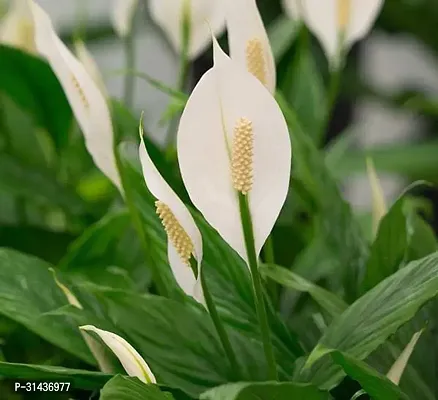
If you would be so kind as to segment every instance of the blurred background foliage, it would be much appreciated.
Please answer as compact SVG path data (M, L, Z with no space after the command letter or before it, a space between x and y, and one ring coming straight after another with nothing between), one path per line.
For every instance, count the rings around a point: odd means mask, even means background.
M269 31L277 60L279 92L296 114L304 133L323 152L298 157L294 166L297 178L293 183L289 199L274 232L275 256L277 263L294 269L303 276L335 291L342 292L342 281L353 277L331 278L340 260L334 261L319 235L321 229L343 230L341 218L347 218L342 204L337 208L331 205L339 201L332 176L348 196L351 180L366 173L366 156L372 157L378 173L409 183L419 179L438 184L438 0L387 0L370 39L361 42L350 52L345 70L340 77L340 91L330 121L324 121L329 80L326 62L318 43L305 31L284 16L277 0L259 0L258 4ZM62 268L74 267L72 274L77 278L110 286L130 288L138 292L153 291L134 227L114 188L93 165L61 88L46 62L0 44L0 246L31 254ZM374 76L363 69L375 48L367 42L383 34L386 40L406 42L406 51L416 54L419 47L434 72L433 80L409 79L397 85L378 85ZM86 368L83 362L60 350L9 318L0 317L0 361L58 365L75 368ZM406 202L410 224L416 235L409 250L421 256L437 249L434 233L423 221L432 222L436 234L438 227L438 192L434 187L422 186L415 189ZM402 385L409 386L409 379L416 379L428 389L423 397L411 397L419 400L437 398L438 325L431 322L413 361L414 367ZM309 321L314 310L306 295L283 293L281 308L289 326L307 340L306 348L313 348L319 337L318 320ZM408 135L398 136L396 124L379 126L388 131L374 132L358 127L363 103L374 104L397 116L407 115L415 120ZM137 103L130 110L121 102L121 90L114 90L112 104L113 119L119 141L136 141L139 112L148 106ZM111 42L117 40L107 18L101 18L81 27L89 48L100 47L105 52L112 52ZM151 138L148 145L159 168L183 197L175 163L160 151L161 137L150 124ZM394 346L402 347L416 329L437 312L436 304L431 304L418 319L394 338ZM71 1L72 23L61 28L61 37L69 44L78 33L77 17L94 1L82 1L82 12L76 12L78 1ZM414 58L414 66L403 65L396 54L379 60L378 67L391 77L392 69L411 71L423 62ZM211 65L210 49L195 61L191 69L191 88ZM371 241L369 209L354 208L363 235ZM336 252L357 233L350 227L343 238L335 232L326 233L334 240L330 243ZM349 399L358 386L347 378L335 398ZM145 6L137 16L137 26L152 25ZM20 398L4 386L0 399L14 400ZM146 64L157 56L139 51L136 56ZM367 135L384 138L376 144L363 146ZM307 152L306 140L302 143L293 143L295 152ZM402 189L397 185L387 200L390 205ZM53 0L44 2L49 12L60 5ZM147 34L160 36L161 32L154 26ZM353 258L362 254L361 244L357 244ZM90 394L72 393L77 398L89 398ZM148 87L150 97L154 97L156 88ZM378 350L372 357L384 359ZM171 99L164 97L163 110ZM327 170L320 165L325 158ZM172 85L176 78L172 77L167 84ZM115 74L107 73L108 82ZM322 225L314 222L324 217Z

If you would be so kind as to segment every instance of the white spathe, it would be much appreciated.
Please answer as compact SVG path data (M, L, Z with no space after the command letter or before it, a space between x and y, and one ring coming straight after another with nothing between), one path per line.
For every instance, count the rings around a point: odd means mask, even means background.
M124 38L129 35L132 29L133 21L138 4L138 0L113 0L113 5L111 11L111 18L113 26L115 31L119 37Z
M97 64L92 55L82 40L77 40L74 42L75 52L78 59L82 64L88 73L92 78L105 98L109 99L109 96L105 82Z
M31 53L36 53L36 48L34 34L35 29L31 10L29 0L13 0L11 3L8 11L4 18L0 22L0 43L16 47L24 51Z
M357 41L363 38L369 32L383 5L385 0L301 0L303 19L309 29L313 32L320 42L331 64L335 68L339 66L341 52L349 50L352 45ZM345 3L344 6L348 7L348 19L344 30L339 25L339 18L341 2Z
M84 331L96 333L101 339L112 351L116 356L129 376L136 377L146 384L156 383L156 379L148 365L138 352L123 338L111 332L99 329L91 325L86 325L79 328Z
M216 35L220 34L225 28L225 19L222 0L149 0L149 7L151 16L156 23L162 28L175 50L180 53L182 49L182 30L185 7L189 10L191 23L188 55L190 59L194 59L206 49L211 42L211 33L209 29L208 24L210 25L212 32Z
M264 75L265 85L271 93L274 93L276 88L276 67L272 50L267 33L255 0L222 0L224 4L226 13L226 22L231 58L246 68L248 68L248 55L249 47L251 42L256 42L260 43L262 52L260 60L253 60L258 70Z
M110 113L106 100L96 84L85 68L72 53L62 42L56 34L49 17L39 5L32 1L30 2L35 24L35 39L38 52L46 58L62 87L69 102L78 123L84 135L86 147L98 168L122 191L122 187L113 149L114 141L114 136ZM70 128L66 124L66 130Z
M215 228L223 238L243 259L247 261L237 193L233 186L232 180L230 156L235 124L243 117L252 123L253 137L253 181L252 188L248 195L249 206L252 218L257 256L272 229L285 201L289 186L291 162L291 145L287 125L280 109L274 98L258 79L248 72L239 64L231 60L222 50L214 39L214 67L203 76L191 94L181 119L177 137L177 149L181 174L191 200L211 226Z
M408 344L394 363L389 371L386 376L390 380L395 384L399 385L400 381L415 347L423 332L423 328L422 330L415 333Z
M140 125L140 136L141 140L139 148L139 153L144 179L147 186L152 195L158 200L165 204L169 208L192 242L194 247L194 257L197 262L198 268L198 277L196 277L190 266L183 262L171 240L168 240L168 255L169 263L176 281L181 288L187 295L192 297L201 304L205 304L201 282L201 266L203 254L202 241L202 236L192 216L187 208L161 175L152 161L146 149L143 138L142 122Z

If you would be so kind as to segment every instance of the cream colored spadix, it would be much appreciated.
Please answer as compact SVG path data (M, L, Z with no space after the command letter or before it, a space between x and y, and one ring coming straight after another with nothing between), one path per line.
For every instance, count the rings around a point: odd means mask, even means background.
M226 21L231 58L239 63L255 76L273 93L275 92L276 82L276 70L274 58L267 34L255 0L223 0L226 12Z
M385 0L301 0L302 10L302 16L306 24L319 40L333 68L339 66L341 52L349 50L353 43L363 38L370 30Z
M0 42L20 49L30 53L36 53L36 48L34 34L34 24L31 10L29 0L12 0L9 9L5 17L0 22Z
M149 5L151 17L164 31L175 50L179 53L182 49L182 29L185 9L188 13L188 17L190 22L189 55L190 59L194 59L207 48L211 41L211 34L205 21L209 22L211 29L214 34L219 34L224 30L225 22L222 0L149 0Z
M84 331L96 333L105 344L109 347L119 360L129 376L136 377L146 384L156 383L156 379L148 365L138 352L123 338L113 333L99 329L94 326L86 325L79 328Z
M161 220L168 237L168 253L169 263L176 280L179 285L184 292L202 304L204 304L204 298L201 284L202 238L193 218L187 208L160 174L150 158L145 146L143 139L143 131L142 124L140 124L140 132L141 142L139 148L139 153L144 179L149 190L157 200L156 205L157 213ZM190 259L193 255L198 265L198 276L196 277L190 265Z
M84 135L86 147L98 168L122 191L120 179L113 150L113 129L108 106L106 100L94 81L84 67L65 45L61 41L55 32L49 17L43 9L33 1L30 2L35 24L35 39L38 52L46 58L62 87L68 100L79 125Z
M138 0L113 0L113 4L111 8L111 18L114 29L119 37L124 38L130 34L132 27L136 8L138 4Z
M291 161L291 146L286 122L278 105L272 96L258 79L248 72L245 67L229 58L214 39L214 67L203 76L191 94L181 119L177 139L177 146L180 168L183 180L192 201L205 218L243 259L247 261L238 200L238 193L246 195L252 217L256 251L258 255L275 222L284 203L289 185Z

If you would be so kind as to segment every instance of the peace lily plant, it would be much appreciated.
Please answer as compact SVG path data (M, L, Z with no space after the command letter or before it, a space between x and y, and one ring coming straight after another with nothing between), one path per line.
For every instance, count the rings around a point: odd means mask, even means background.
M39 81L32 119L43 125L61 105L46 110L53 88L58 103L64 98L83 134L85 146L98 169L120 190L90 206L70 185L64 152L75 152L69 141L59 153L55 141L26 137L45 148L43 172L36 162L28 179L8 199L25 218L36 210L48 208L47 227L42 217L36 231L55 248L53 214L61 208L65 216L65 238L76 237L63 246L64 255L46 256L57 268L35 257L0 248L0 317L14 322L12 331L0 329L0 398L3 394L3 377L21 379L25 376L71 382L78 389L100 390L100 399L158 400L330 399L359 399L365 393L375 400L406 400L424 390L423 400L434 398L413 352L428 350L429 330L423 322L437 323L436 317L425 307L423 320L411 321L420 307L438 295L438 245L435 236L414 206L401 196L391 207L371 158L366 160L373 205L365 230L342 197L334 177L333 147L327 156L301 119L312 104L291 102L283 91L281 71L278 76L267 28L255 0L137 0L111 1L111 20L116 38L126 50L125 98L115 103L84 40L73 42L75 54L60 40L46 11L34 0L15 0L0 24L0 54L16 56L5 65L21 71L21 59L54 78L47 86ZM176 138L173 154L153 142L133 111L135 63L135 29L144 5L181 58L180 78L175 89L160 83L156 85L185 106L179 118L174 118ZM301 57L307 28L318 38L328 58L331 76L340 76L349 47L368 33L384 2L375 0L282 0L287 15L304 23L296 48L287 43L295 57ZM50 344L50 349L63 348L61 356L54 351L53 359L95 366L98 371L51 367L49 354L43 366L8 361L8 336L20 336L19 324L26 326L26 335L38 335ZM11 145L3 136L15 112L7 108L10 85L0 85L0 152ZM212 64L190 91L189 66L212 45ZM0 157L0 197L19 175L12 169L11 178L2 172L12 154ZM324 131L337 94L329 89L327 106L323 100L312 105L325 112ZM41 191L33 208L23 207L23 196L33 189L33 178ZM126 129L123 140L136 141L133 155L113 134ZM300 75L286 77L309 82L318 71L300 69ZM288 268L280 267L263 251L275 239L275 257ZM33 221L25 221L26 229L18 242L26 246ZM341 380L346 374L359 385L351 389ZM70 127L55 120L54 126L67 136ZM228 47L217 41L226 27ZM57 179L46 187L46 169ZM34 132L20 121L20 135ZM62 195L51 210L51 200L59 189ZM0 63L13 80L18 76ZM410 333L398 337L401 325ZM278 28L290 27L282 17ZM122 365L127 376L115 375ZM18 94L26 93L24 80ZM286 58L279 65L296 63ZM32 76L33 68L22 69ZM35 254L40 247L29 246ZM311 58L311 47L304 47Z

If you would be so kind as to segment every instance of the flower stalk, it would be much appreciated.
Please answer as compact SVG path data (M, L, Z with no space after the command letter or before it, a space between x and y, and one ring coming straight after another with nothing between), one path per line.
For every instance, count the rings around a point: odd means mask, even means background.
M200 277L205 303L208 311L221 343L230 365L233 376L237 381L242 378L240 370L231 342L223 324L209 289L206 278L204 273L201 273ZM191 267L196 275L199 273L197 264L193 258L190 261Z
M254 235L251 216L247 196L241 193L238 193L241 221L249 265L253 284L255 299L255 304L261 332L264 351L267 363L268 371L268 379L273 380L278 380L278 377L275 357L270 335L269 325L264 298L262 283L258 268L258 264L254 240Z

